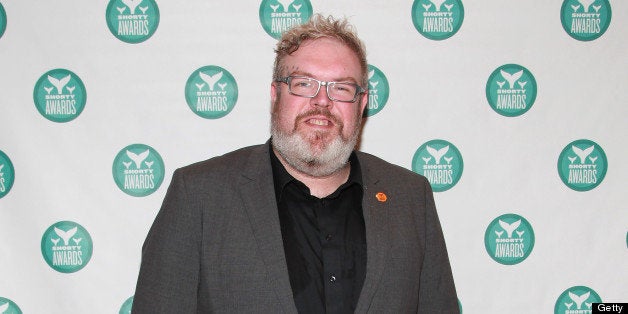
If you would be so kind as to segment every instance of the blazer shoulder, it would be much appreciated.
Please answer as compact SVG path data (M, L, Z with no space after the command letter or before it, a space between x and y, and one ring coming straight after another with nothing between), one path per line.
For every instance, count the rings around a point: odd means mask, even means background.
M175 174L189 176L201 175L202 176L210 173L214 176L228 176L235 173L242 173L243 168L252 160L259 160L268 155L268 146L263 144L240 148L233 151L185 166L175 170Z
M420 185L429 185L427 178L411 170L389 162L371 154L360 151L356 152L362 169L369 177L373 177L382 180L388 179L391 180L405 182L413 182Z

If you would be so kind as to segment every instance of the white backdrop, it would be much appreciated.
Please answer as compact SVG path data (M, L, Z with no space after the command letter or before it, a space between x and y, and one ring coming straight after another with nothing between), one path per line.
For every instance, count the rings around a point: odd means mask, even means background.
M583 42L570 37L560 24L561 1L464 1L464 21L459 31L447 40L429 40L414 28L411 16L413 1L311 1L314 12L348 17L367 45L369 63L381 70L389 81L390 96L384 109L367 119L361 149L409 169L416 149L432 139L444 139L459 148L465 165L461 178L454 187L435 196L448 247L459 298L465 313L551 313L562 293L575 286L585 286L595 291L604 302L628 302L628 195L627 191L628 71L628 2L611 0L612 18L608 30L598 39ZM153 36L140 43L127 43L115 37L106 26L107 1L1 1L7 16L7 28L0 40L0 150L12 161L15 177L12 188L0 200L0 307L9 300L26 313L116 313L134 292L143 240L159 208L174 169L268 139L269 91L275 40L264 31L260 22L260 1L157 1L161 21ZM239 96L232 112L216 120L199 117L186 104L184 90L192 72L211 64L228 70L237 81ZM85 85L87 100L83 112L71 122L59 123L46 119L36 108L33 95L36 82L48 71L60 68L74 72ZM126 145L144 143L160 153L165 166L165 180L155 192L145 197L132 197L119 189L112 176L113 159ZM529 112L516 117L501 116L489 106L485 92L490 73L504 64L518 64L529 70L537 80L537 98ZM41 244L45 231L59 221L74 221L85 228L93 240L93 255L84 268L68 274L54 270L43 258ZM524 217L534 229L535 245L529 257L514 265L503 265L491 259L484 245L485 232L493 219L510 212ZM578 138L596 142L607 155L608 171L600 185L588 191L574 191L560 180L557 164L561 151Z

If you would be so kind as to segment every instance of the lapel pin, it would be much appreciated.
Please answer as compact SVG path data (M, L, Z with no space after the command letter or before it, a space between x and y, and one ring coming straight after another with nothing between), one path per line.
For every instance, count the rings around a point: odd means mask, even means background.
M387 201L387 197L386 194L382 192L379 192L375 195L377 199L380 202L385 202Z

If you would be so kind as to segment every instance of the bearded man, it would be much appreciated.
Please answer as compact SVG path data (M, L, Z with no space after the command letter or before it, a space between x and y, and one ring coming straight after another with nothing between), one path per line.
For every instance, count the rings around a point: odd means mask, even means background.
M134 298L133 313L459 313L457 299L448 257L429 182L422 176L355 149L361 132L363 114L368 100L368 79L366 53L362 43L346 20L314 15L309 21L284 33L277 44L273 78L270 87L271 109L271 139L265 144L248 147L176 170L161 209L144 243L141 268Z

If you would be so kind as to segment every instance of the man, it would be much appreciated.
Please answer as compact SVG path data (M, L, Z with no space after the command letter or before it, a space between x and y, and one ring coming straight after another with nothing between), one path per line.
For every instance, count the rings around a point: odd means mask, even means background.
M444 241L428 181L419 175L365 153L354 151L360 134L363 112L368 99L367 63L363 45L346 21L314 15L309 22L286 32L278 43L271 92L271 140L266 144L246 148L176 170L161 209L144 243L142 261L132 313L429 313L458 313L457 299Z

